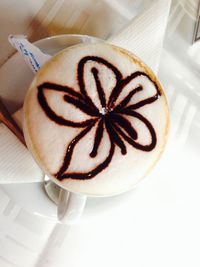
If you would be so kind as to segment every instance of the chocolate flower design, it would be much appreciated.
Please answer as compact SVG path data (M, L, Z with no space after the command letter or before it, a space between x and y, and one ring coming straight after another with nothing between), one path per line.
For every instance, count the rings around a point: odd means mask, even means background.
M94 56L86 56L79 61L77 69L77 78L80 91L78 92L69 86L65 86L52 83L46 82L38 86L38 100L41 107L50 120L54 121L56 124L68 127L80 128L82 130L71 141L68 145L66 151L61 167L54 176L59 180L70 178L73 179L90 179L108 167L113 157L116 147L120 149L122 156L127 153L126 143L135 148L147 152L151 151L155 148L157 140L155 131L150 121L137 111L138 109L151 104L159 98L160 92L156 83L145 72L137 71L126 77L123 77L120 71L112 64L100 57ZM85 137L93 127L96 127L93 143L93 147L88 156L95 158L101 145L103 134L106 130L110 141L110 147L109 152L105 159L90 170L86 172L68 172L68 168L72 160L74 150L79 141ZM63 100L88 116L90 118L79 122L68 120L54 111L45 95L45 90L51 90L64 93ZM135 95L146 89L139 83L135 82L139 77L149 82L155 88L155 93L151 96L145 99L140 100L136 103L131 103ZM150 139L148 144L143 144L138 141L138 133L133 124L129 118L134 118L138 120L145 126L149 133ZM99 101L99 108L95 103L87 88L86 82L84 76L86 71L91 75L95 85L94 89ZM107 88L103 88L104 81L98 67L104 68L104 74L109 73L112 75L113 85L109 92L109 97ZM126 91L125 97L120 100L120 96L125 89ZM88 63L90 68L85 69ZM132 88L127 90L127 86Z

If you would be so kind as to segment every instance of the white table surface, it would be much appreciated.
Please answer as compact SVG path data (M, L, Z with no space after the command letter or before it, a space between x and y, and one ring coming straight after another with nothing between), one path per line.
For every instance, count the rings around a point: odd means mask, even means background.
M180 266L185 267L190 266L195 267L200 266L199 248L200 244L200 217L199 213L200 197L199 191L200 185L199 173L198 169L200 156L200 95L198 67L190 59L187 52L191 43L194 24L193 14L185 12L177 1L173 1L172 8L161 61L159 76L166 90L170 105L172 121L171 134L168 149L159 165L151 175L143 181L131 193L130 201L119 203L118 207L105 216L99 217L94 215L94 219L72 227L57 225L53 222L21 209L19 205L11 200L4 192L0 190L0 266L5 267L60 267L64 266L73 267L128 266L145 267L175 267ZM4 39L9 29L23 31L25 25L30 18L26 12L27 16L23 22L23 27L18 24L13 27L12 22L1 16L8 25L4 27L0 37ZM111 16L119 17L117 28L130 18L126 8L120 13L115 9ZM0 58L2 64L12 52L4 43L4 50ZM31 2L21 1L34 14L38 13L39 0L33 9ZM8 96L7 101L12 111L21 103L10 103ZM56 6L55 1L49 1L49 5L54 5L54 10L59 9L62 1ZM13 0L10 3L11 14L16 14L12 6L17 2ZM8 9L8 1L2 1L1 6ZM107 1L96 1L102 5L107 5ZM167 157L168 152L173 146L173 152ZM90 15L94 9L93 4L90 8ZM23 13L18 6L16 12ZM48 18L44 18L43 24L47 23ZM104 34L100 31L98 34L101 38ZM106 34L111 33L111 26ZM43 4L48 1L39 1ZM131 3L127 0L126 5Z

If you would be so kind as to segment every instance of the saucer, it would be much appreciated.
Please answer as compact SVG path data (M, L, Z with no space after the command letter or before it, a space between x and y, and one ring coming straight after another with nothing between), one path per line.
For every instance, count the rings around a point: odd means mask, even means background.
M171 52L164 50L161 59L159 77L164 87L169 101L171 117L171 128L169 141L165 152L155 169L133 190L117 196L102 198L90 198L89 197L80 223L101 218L106 220L115 213L119 219L124 216L121 215L126 213L128 221L130 216L141 216L141 212L154 213L155 221L161 218L157 212L158 210L170 211L175 209L182 210L183 206L187 208L192 206L194 211L198 210L198 204L200 200L199 193L199 177L200 138L200 122L199 109L200 105L199 78L198 73L194 72L190 65L182 64ZM17 184L1 185L0 189L4 191L14 203L16 203L29 212L42 216L55 221L57 214L57 207L49 198L46 194L43 187L43 183ZM0 76L2 83L2 94L9 96L10 104L9 109L14 111L22 105L24 96L33 75L19 54L15 54L1 69ZM60 50L83 40L82 38L87 38L91 41L98 40L87 36L75 35L63 35L41 40L36 43L41 50L52 55ZM7 77L12 77L12 79L7 79ZM20 69L16 67L20 65Z

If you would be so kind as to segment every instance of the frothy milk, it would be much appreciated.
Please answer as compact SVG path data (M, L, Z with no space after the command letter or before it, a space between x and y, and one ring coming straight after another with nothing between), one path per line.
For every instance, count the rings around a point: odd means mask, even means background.
M152 169L164 148L168 131L168 109L164 93L154 74L137 57L125 50L111 45L100 43L102 44L84 44L71 47L62 51L45 64L37 74L31 84L26 96L24 106L24 131L27 144L37 162L53 181L70 191L92 195L101 196L118 194L131 188Z

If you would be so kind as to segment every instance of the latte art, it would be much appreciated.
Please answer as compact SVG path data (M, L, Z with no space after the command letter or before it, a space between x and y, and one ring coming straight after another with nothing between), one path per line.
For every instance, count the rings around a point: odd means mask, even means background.
M46 71L40 72L28 94L25 105L25 131L27 142L37 160L47 172L55 180L73 191L106 194L111 194L120 190L120 185L124 182L118 182L118 177L114 177L124 167L119 165L120 161L126 160L128 169L132 159L133 165L133 170L127 169L127 173L122 172L125 186L132 185L141 177L158 157L163 148L167 128L166 105L163 93L155 77L133 56L109 45L98 44L94 45L77 46L66 52L57 56L56 62L62 64L62 72L57 74L53 60L47 63ZM73 69L73 79L69 74L63 83L63 75L68 73L69 67ZM41 124L44 123L49 131L50 139ZM51 152L55 153L56 164L53 164ZM54 147L52 141L59 144L59 152ZM40 125L33 114L41 117ZM82 163L86 165L81 169L81 160L85 157ZM55 80L51 75L53 69L55 73ZM37 131L42 136L35 136ZM131 182L131 171L134 175ZM70 57L72 66L65 63L70 62ZM51 137L50 128L54 132ZM81 183L77 181L84 181L85 186ZM65 142L64 130L67 136ZM158 120L161 125L155 119L160 115ZM141 161L137 164L133 164L137 161ZM29 107L26 106L29 101ZM114 182L112 186L110 181Z
M57 179L61 180L69 178L76 179L90 179L109 166L109 164L112 159L116 146L121 150L121 154L123 155L127 153L125 142L128 142L133 148L148 152L155 148L156 144L156 133L150 122L143 116L135 111L136 110L146 105L151 104L159 98L160 94L157 86L145 72L135 72L124 78L122 76L121 72L114 66L103 58L91 56L86 56L79 61L77 75L81 94L69 87L51 83L45 83L38 86L38 100L46 115L52 120L58 124L70 127L75 127L86 128L81 133L76 136L69 144L61 167L58 172L54 175ZM102 138L104 129L108 133L111 144L111 147L108 155L106 159L93 169L86 173L77 172L71 173L66 173L72 157L73 151L76 145L97 123L97 126L93 147L89 157L96 157ZM98 69L94 67L90 69L95 81L99 99L101 104L101 111L96 107L92 100L88 95L85 89L85 84L83 75L84 69L84 65L88 62L96 62L104 65L108 68L112 70L116 78L116 84L111 93L110 98L106 100L104 89L99 78ZM48 104L47 100L45 99L44 90L52 90L64 92L63 100L73 105L91 117L91 119L77 123L73 121L66 120L54 112ZM115 105L117 98L125 86L126 84L140 76L143 76L151 82L155 87L156 91L155 95L146 99L142 100L135 104L129 105L131 98L140 91L146 89L141 86L133 85L133 89L129 93L118 105ZM143 145L137 142L138 134L129 120L129 115L136 118L143 122L150 132L151 138L150 143L146 145Z

